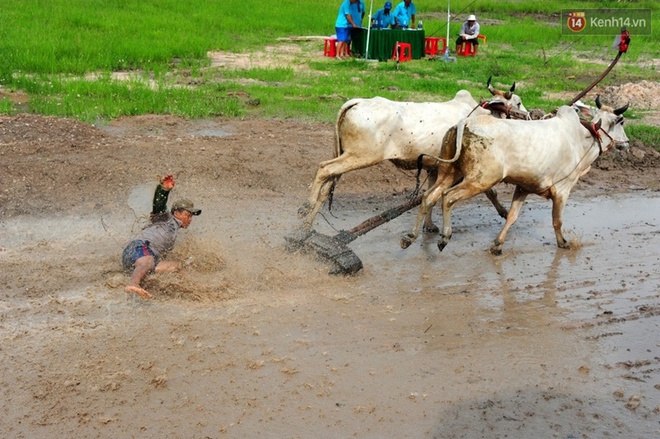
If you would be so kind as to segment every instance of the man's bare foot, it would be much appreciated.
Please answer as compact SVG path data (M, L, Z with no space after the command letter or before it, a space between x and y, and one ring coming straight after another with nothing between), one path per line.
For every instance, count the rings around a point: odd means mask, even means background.
M125 287L125 292L128 293L132 293L136 294L145 299L152 299L153 297L150 293L143 289L139 287L129 285Z

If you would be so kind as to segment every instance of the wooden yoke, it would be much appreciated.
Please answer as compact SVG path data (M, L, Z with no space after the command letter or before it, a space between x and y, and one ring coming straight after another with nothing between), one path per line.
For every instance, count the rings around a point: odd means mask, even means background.
M501 115L504 115L506 119L529 120L530 118L529 113L515 109L501 102L493 101L487 101L481 98L480 105L481 107L492 112L493 113L497 113L502 119Z

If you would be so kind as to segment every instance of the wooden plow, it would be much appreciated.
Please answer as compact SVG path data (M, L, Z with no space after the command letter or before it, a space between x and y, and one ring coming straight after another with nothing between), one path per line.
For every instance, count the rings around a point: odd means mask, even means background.
M299 250L304 253L313 254L320 260L331 263L330 274L353 275L363 268L362 260L347 246L354 240L379 226L396 218L411 209L421 204L422 195L417 195L416 197L400 205L368 219L349 230L342 230L334 236L325 235L314 231L293 234L285 237L287 251L294 252Z

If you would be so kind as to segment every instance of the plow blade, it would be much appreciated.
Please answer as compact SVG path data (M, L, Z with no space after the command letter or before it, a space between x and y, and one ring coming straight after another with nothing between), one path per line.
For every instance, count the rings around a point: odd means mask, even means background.
M397 217L421 203L422 195L418 195L413 199L397 207L390 209L363 222L357 226L347 231L343 230L334 236L325 235L314 231L285 236L287 250L291 252L298 251L314 255L319 259L333 264L329 274L353 275L363 268L362 260L346 245L360 236Z

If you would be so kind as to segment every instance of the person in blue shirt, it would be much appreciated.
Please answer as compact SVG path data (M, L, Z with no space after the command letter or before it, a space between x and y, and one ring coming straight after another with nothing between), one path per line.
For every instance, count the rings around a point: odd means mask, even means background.
M351 30L351 42L355 35L356 32L361 32L362 24L363 19L365 14L365 9L364 0L358 0L357 2L351 5L351 12L353 20L357 27L352 29ZM350 44L348 52L350 56Z
M392 7L392 3L390 1L386 1L383 8L377 11L372 18L372 23L374 28L381 28L379 29L387 28L394 25L394 16L391 12Z
M415 20L416 8L412 0L404 0L396 6L393 14L395 19L395 27L400 28L414 28L415 24Z
M337 40L337 48L336 59L343 59L348 58L351 39L351 30L354 28L358 28L360 26L353 20L353 15L358 9L360 0L343 0L340 6L335 25Z
M354 22L358 27L362 27L362 23L365 13L365 6L363 0L358 0L357 2L351 5L351 14Z

